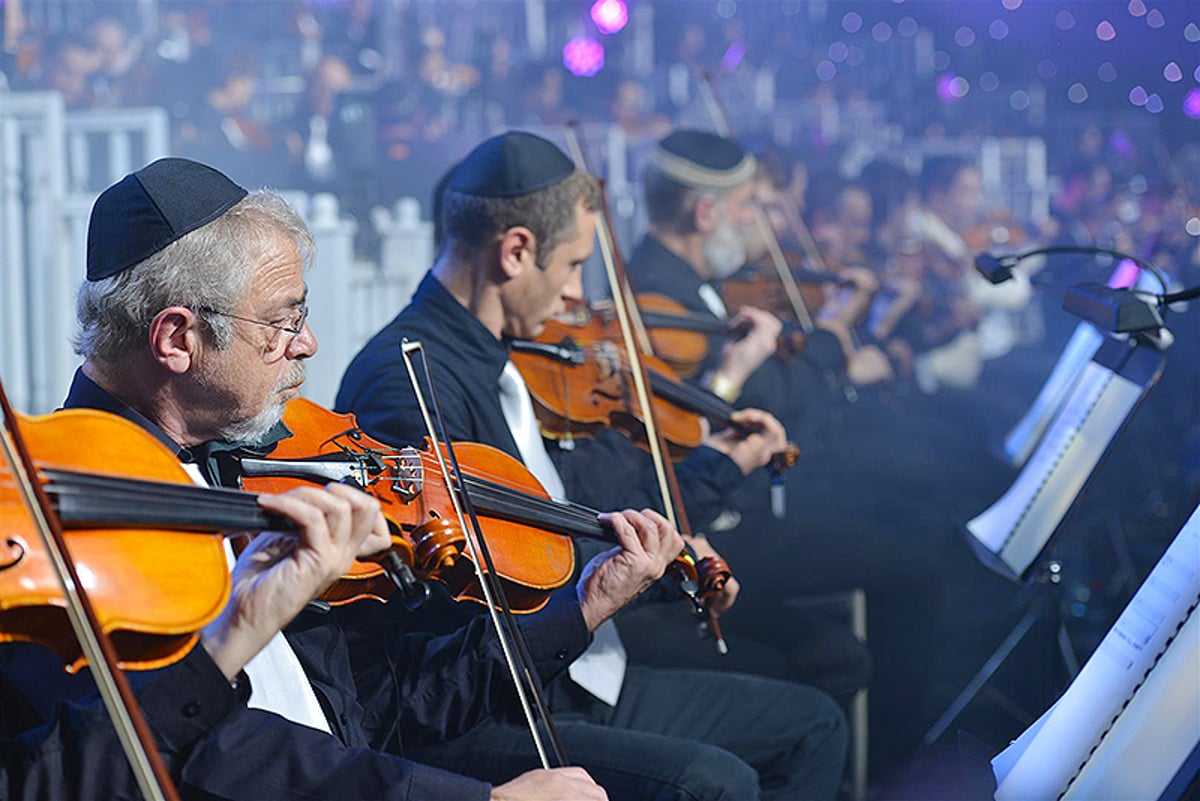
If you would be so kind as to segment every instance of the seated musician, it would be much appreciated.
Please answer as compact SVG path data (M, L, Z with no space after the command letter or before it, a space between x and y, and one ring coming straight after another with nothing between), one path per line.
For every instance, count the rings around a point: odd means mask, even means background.
M374 337L350 365L339 390L338 408L355 412L366 431L397 444L421 440L425 432L413 417L416 404L398 348L403 337L424 343L449 437L485 441L523 460L553 496L578 501L602 487L612 500L653 493L641 452L615 434L600 448L628 448L603 468L569 466L570 481L556 469L540 435L525 383L509 360L505 338L534 338L567 301L581 298L581 267L592 252L600 197L597 184L551 143L529 134L514 132L489 139L474 149L449 177L440 221L445 238L438 260L419 286L410 306ZM805 799L831 798L838 783L845 750L845 723L831 700L809 687L732 673L648 669L629 664L614 628L600 629L592 648L549 693L567 751L616 796L632 799L670 798ZM723 434L698 454L688 511L694 520L708 521L743 473L760 466L784 443L777 420L755 411L745 419L759 426L748 435ZM482 725L456 741L420 750L420 758L494 779L531 765L533 754L511 725Z
M274 193L246 191L212 168L182 159L163 159L127 177L100 195L89 222L88 279L80 291L78 349L85 359L65 405L110 410L143 426L213 483L229 477L239 452L261 452L290 433L279 423L282 410L304 379L305 361L318 347L308 324L304 270L312 251L311 235L294 211ZM374 750L379 744L449 739L482 720L515 718L515 696L494 636L481 618L443 638L388 629L358 644L358 654L370 654L372 671L353 671L340 608L309 606L244 667L249 695L189 724L194 741L175 760L174 773L185 797L246 799L281 798L445 799L606 798L605 792L578 768L513 772L495 785ZM602 518L621 544L586 565L584 580L551 598L546 610L522 620L535 672L546 681L586 648L591 631L660 576L683 544L677 532L657 514L627 511ZM49 682L62 668L47 650L29 647L6 659L6 676L44 718L60 702L86 694L91 681ZM84 756L61 767L81 783L83 796L109 783L116 764ZM358 522L379 525L378 507L343 501ZM316 490L322 510L343 494Z

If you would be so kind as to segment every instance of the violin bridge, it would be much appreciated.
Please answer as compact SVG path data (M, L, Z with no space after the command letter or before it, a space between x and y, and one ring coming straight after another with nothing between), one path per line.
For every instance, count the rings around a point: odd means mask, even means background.
M394 462L391 481L393 491L406 503L413 501L421 494L423 486L423 467L420 454L413 447L406 447L400 451L400 456L385 457L390 461Z

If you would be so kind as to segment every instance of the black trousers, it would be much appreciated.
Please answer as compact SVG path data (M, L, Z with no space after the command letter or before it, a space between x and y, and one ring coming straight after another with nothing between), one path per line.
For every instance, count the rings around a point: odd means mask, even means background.
M739 674L696 671L654 670L630 664L617 706L609 707L563 677L550 688L549 702L570 763L584 767L612 798L624 801L754 801L761 798L782 801L818 801L833 798L842 775L847 743L847 728L841 711L827 695L801 685ZM539 765L529 732L517 726L488 722L459 739L414 751L411 758L499 784Z

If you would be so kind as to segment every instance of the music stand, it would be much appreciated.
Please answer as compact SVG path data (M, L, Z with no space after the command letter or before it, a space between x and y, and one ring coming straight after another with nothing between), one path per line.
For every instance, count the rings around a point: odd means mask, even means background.
M1200 725L1200 684L1195 677L1200 645L1200 511L1195 510L1073 682L1049 710L992 761L997 801L1108 798L1177 798L1196 772Z
M1109 336L1086 365L1013 484L994 504L966 524L968 542L984 565L1012 581L1026 586L1026 613L973 678L924 736L927 745L936 741L991 678L1032 627L1041 613L1039 585L1055 591L1061 582L1061 564L1046 558L1048 548L1063 528L1098 467L1162 373L1165 353L1134 338L1120 339Z

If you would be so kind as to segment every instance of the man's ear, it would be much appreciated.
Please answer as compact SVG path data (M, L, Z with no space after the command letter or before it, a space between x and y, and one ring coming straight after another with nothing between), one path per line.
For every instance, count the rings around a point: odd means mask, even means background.
M513 226L505 231L499 240L499 258L500 268L505 278L511 280L535 265L535 258L536 238L530 229L523 226Z
M708 234L718 225L717 212L717 200L712 194L700 194L696 202L693 213L693 225L695 230L702 234Z
M201 319L193 310L180 306L174 306L162 310L151 321L148 339L151 356L156 362L171 372L182 375L190 369L197 354L202 341L199 327L203 324Z

